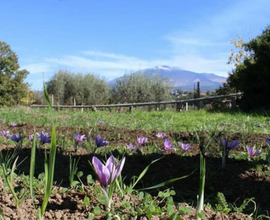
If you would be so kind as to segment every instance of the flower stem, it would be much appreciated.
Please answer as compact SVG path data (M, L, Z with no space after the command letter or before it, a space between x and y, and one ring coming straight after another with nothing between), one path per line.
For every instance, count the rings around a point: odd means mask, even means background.
M200 180L199 193L197 203L197 207L196 211L197 215L197 220L199 220L201 219L199 215L202 210L203 212L204 200L204 193L205 183L206 165L206 159L202 152L200 154Z

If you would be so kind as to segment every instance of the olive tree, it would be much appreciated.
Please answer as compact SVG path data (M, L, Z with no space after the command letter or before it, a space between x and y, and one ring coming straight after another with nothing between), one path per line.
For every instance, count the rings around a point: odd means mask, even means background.
M112 85L111 92L111 102L118 103L130 103L156 101L161 101L171 99L172 86L169 80L163 78L157 74L149 75L151 74L144 74L141 72L135 72L137 73L127 74L120 78L116 80L116 82Z
M96 104L103 104L107 103L109 95L109 88L106 82L98 77L90 73L84 74L79 73L77 74L64 70L59 70L51 79L47 84L48 93L54 95L56 103L69 105L73 104L74 98L77 105L84 104L89 104L87 105Z

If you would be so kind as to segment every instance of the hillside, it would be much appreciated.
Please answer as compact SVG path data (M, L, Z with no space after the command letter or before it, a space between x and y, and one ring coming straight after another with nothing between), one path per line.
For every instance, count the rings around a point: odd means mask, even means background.
M222 83L226 81L226 78L224 77L219 76L212 73L198 73L181 69L176 67L171 67L163 65L164 66L157 66L153 68L145 69L137 71L138 72L142 72L145 74L159 74L163 77L169 79L172 83L175 89L180 89L184 91L192 91L196 82L200 81L201 89L202 93L208 91L206 90L213 91L218 88L222 85ZM118 78L116 78L109 83L113 84Z

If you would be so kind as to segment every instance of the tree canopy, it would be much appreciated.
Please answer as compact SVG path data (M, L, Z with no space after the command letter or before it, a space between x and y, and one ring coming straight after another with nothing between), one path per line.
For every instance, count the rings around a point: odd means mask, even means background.
M110 87L105 81L94 75L89 73L87 74L77 74L63 70L59 70L51 79L47 84L47 89L49 93L54 95L55 103L71 105L75 100L77 105L82 105L80 104L89 105L113 103L136 102L161 101L171 99L171 85L169 81L160 77L159 75L151 75L139 73L127 74L120 78Z
M9 106L14 105L19 103L21 99L27 96L28 88L28 84L23 82L29 72L26 70L20 70L20 68L17 55L13 52L8 44L4 42L0 41L0 105Z
M112 85L111 96L112 100L116 103L124 103L158 101L162 101L166 100L171 99L172 84L168 80L164 79L159 75L153 74L155 75L144 74L140 72L135 72L137 73L127 74L117 80L113 86Z
M109 88L105 81L90 73L86 74L75 74L71 72L63 70L59 70L51 79L47 84L47 89L49 93L54 95L56 103L61 104L73 104L74 98L77 105L84 104L89 104L87 105L96 104L104 104L108 101L109 95Z
M270 79L270 26L267 26L265 30L262 33L262 34L251 40L247 43L245 43L241 40L234 43L240 49L236 55L232 54L229 60L235 62L235 68L230 74L227 80L227 84L224 85L224 89L231 90L239 92L243 92L243 96L239 102L240 106L243 110L264 109L270 109L270 103L268 100L270 96L270 85L269 87Z

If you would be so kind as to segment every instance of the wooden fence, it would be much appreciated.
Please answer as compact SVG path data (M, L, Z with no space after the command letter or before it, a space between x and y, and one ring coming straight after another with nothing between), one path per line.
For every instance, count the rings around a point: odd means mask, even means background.
M188 111L189 109L189 105L192 104L196 105L199 110L202 105L200 104L203 103L212 103L218 100L228 100L226 101L231 103L230 104L231 108L235 108L236 104L235 101L236 97L238 97L242 95L241 93L237 93L233 94L216 96L205 97L193 99L183 100L178 100L166 101L156 102L134 103L115 104L103 105L75 105L77 104L71 105L52 105L53 108L58 110L65 109L81 109L82 111L85 109L93 110L94 111L98 109L105 109L118 108L120 109L125 108L129 108L129 111L131 111L135 108L141 106L146 106L150 107L154 106L158 109L160 109L160 106L164 106L165 110L166 109L166 105L175 105L177 111L184 110ZM47 105L31 105L32 108L47 108Z

